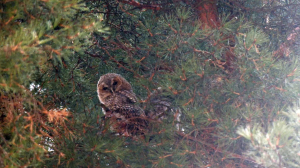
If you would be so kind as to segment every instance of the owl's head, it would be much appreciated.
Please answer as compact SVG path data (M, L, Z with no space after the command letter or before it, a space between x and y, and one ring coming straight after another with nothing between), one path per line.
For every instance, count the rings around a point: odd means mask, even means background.
M105 104L106 101L105 100L109 97L120 91L126 90L131 91L132 91L132 88L129 82L121 76L118 74L112 73L108 73L104 75L100 77L100 78L97 85L97 90L99 98L101 102L101 103Z

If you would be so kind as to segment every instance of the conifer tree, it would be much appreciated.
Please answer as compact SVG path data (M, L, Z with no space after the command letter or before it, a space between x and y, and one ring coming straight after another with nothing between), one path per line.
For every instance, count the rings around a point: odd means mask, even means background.
M279 118L286 107L298 99L298 84L297 80L298 68L296 53L280 54L280 41L288 41L286 36L293 32L293 28L287 27L289 33L285 33L271 26L275 21L275 14L271 12L275 7L283 9L297 2L289 2L292 4L272 4L257 2L254 6L252 1L243 1L244 4L231 1L222 1L218 3L225 5L218 8L226 13L220 13L217 19L213 19L213 23L201 18L214 17L214 14L199 14L199 10L210 9L215 1L209 1L198 8L191 7L198 1L190 2L181 6L169 4L162 9L164 14L157 11L133 12L132 8L144 9L142 5L137 5L132 3L118 4L120 8L111 8L110 13L116 13L115 17L120 20L114 22L113 16L109 14L109 22L114 30L120 30L120 33L115 32L113 37L104 41L99 40L99 44L90 49L88 53L92 57L105 60L107 65L115 65L119 68L112 70L127 76L128 80L131 80L136 92L143 97L149 96L154 89L161 87L169 91L168 95L174 97L173 112L167 115L158 128L154 128L149 143L152 148L147 148L149 153L142 155L148 157L148 163L123 159L116 164L128 164L152 165L160 167L237 167L269 166L268 161L259 163L258 159L244 155L248 148L246 140L239 135L243 131L236 132L238 127L260 125L266 130ZM140 151L140 147L135 146L131 150L136 153ZM144 6L145 8L158 3L154 2ZM229 12L236 12L240 12L233 15L228 15ZM265 13L256 11L260 9L265 9ZM242 13L240 9L247 8L246 12ZM270 18L267 26L264 20ZM180 114L180 122L175 119ZM175 126L179 122L180 130ZM272 166L285 166L273 164ZM299 156L294 155L295 159Z
M49 96L41 94L47 89L54 89L50 91L55 95L55 86L51 85L52 88L46 88L37 75L47 76L49 84L53 80L61 82L58 72L62 69L67 67L67 63L72 59L72 52L84 52L84 45L91 45L90 36L92 31L100 32L105 30L101 25L101 18L94 14L87 16L78 15L78 11L87 11L85 4L77 0L58 1L56 0L45 1L25 0L0 1L0 26L1 30L0 41L0 167L39 167L47 162L47 159L51 158L54 152L58 157L64 157L63 153L57 150L52 141L58 141L63 138L72 138L74 135L68 121L71 115L67 106L57 102Z
M1 119L6 120L1 126L1 164L14 166L77 167L299 167L298 99L299 95L299 58L295 44L297 44L298 22L290 16L296 16L298 11L291 7L299 5L298 1L283 2L279 1L233 1L229 0L187 1L86 1L88 9L73 7L84 5L76 1L64 6L42 1L36 14L39 22L60 18L56 25L42 31L41 39L33 40L25 43L26 36L18 43L2 42L1 69L1 90ZM140 101L139 105L146 111L154 110L150 103L153 93L160 90L157 100L167 101L170 105L170 110L164 112L162 117L151 119L148 132L141 136L120 136L112 129L109 120L102 112L102 108L97 97L96 86L100 76L108 72L119 73L130 82ZM22 26L28 28L35 19L28 16L26 22L11 22L5 11L1 25L6 28L7 38L13 40L20 33ZM103 20L110 29L110 34L103 34L100 20L94 17L100 13L104 14ZM17 60L23 58L21 70L26 72L18 73ZM24 6L14 3L23 13L31 13ZM36 24L30 28L36 30L48 24ZM87 33L77 37L73 29ZM37 15L45 10L54 15ZM35 45L37 41L47 40L44 45ZM83 27L82 19L87 19L95 24L85 23ZM91 42L87 34L94 31ZM65 29L70 30L71 35L65 36ZM278 19L284 20L286 24L279 24ZM7 23L17 26L11 28ZM86 25L92 25L88 31ZM32 49L29 55L26 49ZM14 103L19 106L7 106ZM27 44L21 49L22 44Z

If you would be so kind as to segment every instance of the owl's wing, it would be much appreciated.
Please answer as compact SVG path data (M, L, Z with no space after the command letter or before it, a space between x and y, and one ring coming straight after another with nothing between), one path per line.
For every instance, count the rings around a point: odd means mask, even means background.
M130 103L136 103L137 102L137 98L135 94L134 94L132 90L123 90L119 92L128 99Z
M124 105L115 110L115 112L120 113L120 114L125 116L125 118L141 117L145 117L145 114L143 109L136 105L132 104L126 104L128 105Z
M124 118L129 118L136 117L145 116L144 111L144 110L140 108L137 102L137 99L135 95L132 91L125 90L123 91L119 91L118 93L111 97L111 100L107 101L108 107L113 113L118 113L126 117Z

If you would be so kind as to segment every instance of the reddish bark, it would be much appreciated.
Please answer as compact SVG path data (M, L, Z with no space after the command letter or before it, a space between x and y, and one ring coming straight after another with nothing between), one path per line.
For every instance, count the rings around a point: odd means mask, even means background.
M202 24L202 29L212 29L220 27L220 22L218 18L217 4L217 0L197 0L197 8L199 11L199 17ZM232 62L235 60L234 49L233 45L230 46L227 46L227 51L224 53L222 63L223 61L222 66L226 72L232 72L234 69ZM224 37L224 38L229 39L230 43L233 44L235 43L234 38L233 36ZM220 46L218 47L223 47L225 46L221 44L215 44Z
M204 1L202 0L198 0L197 3L197 8L199 11L199 17L202 23L203 23L203 27L201 28L215 28L219 26L220 24L219 25L218 15L217 11L216 0L208 0Z

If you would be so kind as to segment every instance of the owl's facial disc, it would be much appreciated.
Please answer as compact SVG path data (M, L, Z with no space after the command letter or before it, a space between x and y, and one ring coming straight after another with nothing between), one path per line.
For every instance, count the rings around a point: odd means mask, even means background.
M99 93L104 93L106 95L109 93L111 93L111 90L109 86L104 83L102 83L100 87L101 92ZM103 96L104 96L104 95L103 94Z
M112 79L111 82L111 87L113 91L119 91L120 88L119 88L122 84L122 80L118 77L116 77Z

